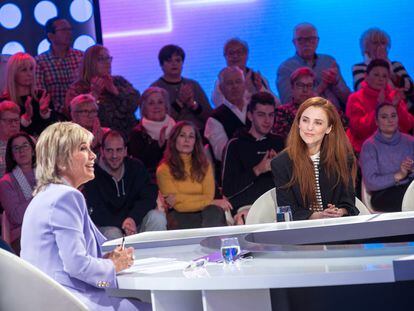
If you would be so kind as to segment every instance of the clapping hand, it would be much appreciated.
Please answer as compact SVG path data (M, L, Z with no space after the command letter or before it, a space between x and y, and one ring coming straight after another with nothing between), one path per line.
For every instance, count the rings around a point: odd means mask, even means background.
M30 96L28 96L24 104L25 108L25 113L21 117L27 121L31 121L33 116L33 107L31 101L32 103L32 97Z
M39 109L41 114L46 114L49 110L50 101L51 97L50 94L45 93L47 92L42 92L42 94L39 100Z

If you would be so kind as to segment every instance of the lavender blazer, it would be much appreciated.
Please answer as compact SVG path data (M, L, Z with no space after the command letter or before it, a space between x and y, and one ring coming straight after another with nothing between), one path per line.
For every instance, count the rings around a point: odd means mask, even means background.
M49 184L46 189L35 196L29 205L23 218L21 245L21 257L37 267L71 291L93 310L133 310L137 308L125 299L118 299L107 296L104 287L117 287L115 269L111 260L101 258L102 254L100 246L105 240L104 236L100 233L89 217L84 197L81 192L70 186L59 184Z

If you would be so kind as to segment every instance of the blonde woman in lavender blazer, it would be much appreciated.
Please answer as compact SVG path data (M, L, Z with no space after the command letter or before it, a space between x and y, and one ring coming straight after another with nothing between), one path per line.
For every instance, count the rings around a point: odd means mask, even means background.
M100 247L105 240L90 219L83 195L77 188L84 183L94 178L94 161L96 157L89 147L93 138L92 134L77 124L65 122L52 124L41 134L36 147L37 159L36 173L37 183L34 197L27 209L23 220L21 246L21 257L40 269L72 292L92 310L150 310L151 306L142 302L111 297L106 294L105 288L112 288L117 286L116 273L129 267L133 262L133 248L123 249L119 247L109 253L103 255Z

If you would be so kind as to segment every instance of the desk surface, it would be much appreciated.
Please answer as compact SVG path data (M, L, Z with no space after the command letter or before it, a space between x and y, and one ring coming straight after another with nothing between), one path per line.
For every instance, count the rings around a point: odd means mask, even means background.
M149 290L217 290L303 287L394 282L393 260L413 253L413 244L408 242L405 246L395 247L391 250L384 246L384 254L379 249L373 255L371 249L349 249L346 254L318 255L314 253L310 256L292 251L291 254L284 252L283 256L276 254L259 253L254 255L254 259L240 262L233 266L228 266L221 264L211 264L188 273L178 270L153 274L134 273L118 275L118 285L120 289ZM206 237L252 233L266 233L276 240L282 236L286 245L291 238L297 244L302 236L306 243L313 242L343 240L343 235L347 234L356 239L414 234L414 212L359 216L336 219L316 220L246 226L227 227L190 230L182 230L162 232L149 232L129 237L128 242L136 247L135 258L166 257L187 261L209 254L211 250L200 246L199 242ZM110 241L106 246L117 245L118 241ZM177 241L187 245L177 245ZM331 252L327 247L326 252ZM165 243L161 247L160 242Z

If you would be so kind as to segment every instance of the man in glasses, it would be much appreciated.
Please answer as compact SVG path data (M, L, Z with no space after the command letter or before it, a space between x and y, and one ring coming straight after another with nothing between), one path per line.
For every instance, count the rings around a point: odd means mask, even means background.
M2 101L0 104L0 178L4 175L6 166L5 160L6 148L8 139L13 135L19 132L20 128L20 109L18 105L11 101Z
M292 89L289 77L297 68L305 66L311 68L315 74L316 81L315 90L317 94L329 100L339 109L344 111L345 107L350 91L345 82L341 74L338 66L334 58L328 55L320 54L316 53L319 41L317 30L311 23L300 23L294 29L293 43L296 50L296 54L282 63L279 67L277 73L277 87L282 103L286 103L290 101L292 97Z
M38 87L46 90L51 96L51 108L55 110L58 114L63 114L64 110L64 104L66 92L68 88L78 77L79 67L83 57L83 52L71 48L72 42L72 26L67 20L60 17L55 17L48 20L45 26L45 30L47 39L50 43L50 49L36 57L37 66L36 67L36 75Z

